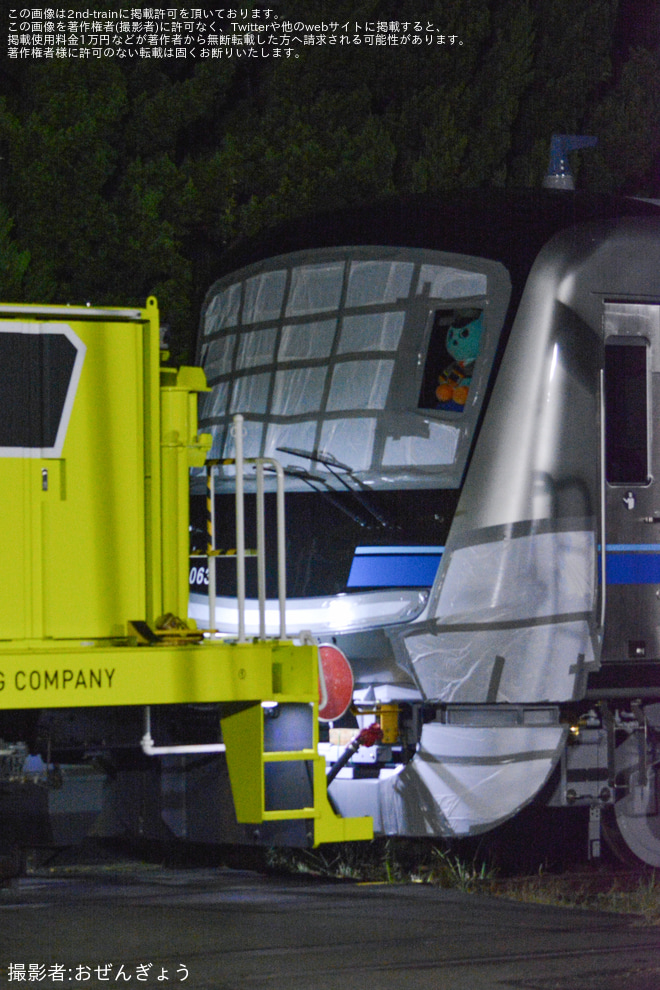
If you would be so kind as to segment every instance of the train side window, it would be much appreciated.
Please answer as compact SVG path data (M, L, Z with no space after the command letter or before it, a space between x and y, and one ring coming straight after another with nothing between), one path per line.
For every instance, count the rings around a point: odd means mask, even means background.
M612 484L646 484L649 479L648 390L648 342L642 338L620 337L607 340L605 346L604 376L606 437L605 449L606 463L606 480Z
M476 360L480 349L483 327L483 311L478 309L439 309L434 315L418 404L419 409L455 412L462 412L466 405Z

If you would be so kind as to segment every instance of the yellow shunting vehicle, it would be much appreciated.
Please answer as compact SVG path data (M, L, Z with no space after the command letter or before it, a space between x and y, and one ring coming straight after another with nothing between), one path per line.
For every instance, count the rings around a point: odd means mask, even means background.
M271 639L230 642L203 635L186 620L189 589L189 468L204 465L211 438L197 433L197 394L207 388L201 368L163 366L157 300L150 298L143 309L0 305L0 475L0 558L3 577L0 605L0 778L13 783L26 781L16 759L21 744L31 760L42 758L46 782L58 748L78 749L97 777L105 767L111 812L98 800L99 818L121 830L136 822L145 835L161 835L164 828L185 838L223 840L216 820L228 821L227 841L273 823L296 823L311 844L372 837L370 818L341 819L327 798L324 758L318 755L318 654L316 645ZM234 810L217 810L228 773ZM213 733L205 742L174 737L188 731L198 736L202 726ZM155 725L171 745L159 748L151 734ZM206 817L195 817L196 794L204 797ZM140 781L148 780L149 799L140 795ZM0 827L9 814L0 807Z

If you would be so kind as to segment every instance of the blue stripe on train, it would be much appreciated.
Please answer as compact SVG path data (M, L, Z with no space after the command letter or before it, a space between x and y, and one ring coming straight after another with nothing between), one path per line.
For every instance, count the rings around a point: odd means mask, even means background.
M428 587L433 584L444 548L439 546L421 547L373 546L356 548L347 584L347 588L368 587ZM607 585L650 584L660 584L660 545L648 544L613 544L607 546Z
M428 587L433 584L444 547L422 547L373 546L356 548L347 584L347 588L366 587Z
M606 576L608 585L647 584L660 584L660 545L636 545L607 545Z

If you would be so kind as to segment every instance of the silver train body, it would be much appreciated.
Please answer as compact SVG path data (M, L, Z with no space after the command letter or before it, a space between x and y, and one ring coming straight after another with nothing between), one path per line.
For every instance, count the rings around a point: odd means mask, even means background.
M214 434L213 457L233 456L232 415L245 416L245 456L275 457L286 469L289 566L288 634L306 633L342 649L352 665L359 724L386 709L398 712L397 739L353 759L332 783L329 793L344 815L370 814L382 835L468 837L496 827L536 799L555 807L590 807L589 854L598 856L601 818L607 815L636 857L660 865L660 815L657 780L660 746L660 208L638 202L588 201L568 192L515 197L392 206L302 225L238 256L234 268L212 287L204 307L198 354L212 388L200 408L201 427ZM228 634L236 630L236 601L227 563L219 562L216 625ZM192 567L191 613L202 625L208 612L202 568ZM223 490L234 487L228 467L216 482L226 518ZM332 732L326 744L329 765L342 752ZM471 353L461 349L460 333L476 335ZM248 602L248 632L255 631L256 602ZM276 601L268 599L267 622L276 629Z

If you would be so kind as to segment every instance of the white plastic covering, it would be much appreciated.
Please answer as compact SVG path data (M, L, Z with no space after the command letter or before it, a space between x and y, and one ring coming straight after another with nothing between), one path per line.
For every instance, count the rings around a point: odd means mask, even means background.
M338 353L344 353L376 350L385 351L395 351L398 347L404 323L405 314L401 311L391 313L365 314L353 316L346 316L343 321L342 331L338 349Z
M283 362L312 359L327 358L331 351L336 329L336 320L321 321L283 326L278 355L278 361Z
M417 291L418 295L427 292L431 298L451 299L485 295L487 286L487 278L485 274L442 266L425 264L421 266Z
M343 262L330 262L293 268L286 310L286 316L304 315L338 309L340 301L345 266Z
M254 422L246 420L243 424L243 445L245 458L252 458L260 456L264 426L259 422ZM230 429L226 446L222 456L229 458L234 458L236 451L233 429ZM222 469L228 475L232 477L235 473L233 466L227 466Z
M234 333L211 341L202 352L202 361L208 382L212 380L231 371L232 361L236 337Z
M231 414L240 413L247 415L251 413L264 414L266 410L271 377L270 372L237 378L234 383L230 410Z
M229 389L229 382L217 384L210 393L203 393L200 397L200 418L221 416L225 414Z
M419 683L427 698L447 702L528 702L571 700L574 696L576 680L582 665L594 662L589 622L596 595L596 558L593 532L585 530L513 535L500 534L500 538L451 551L446 556L441 573L439 594L433 592L430 609L437 619L403 639Z
M406 645L418 679L428 699L450 703L528 703L571 700L574 696L576 678L581 664L594 662L588 624L584 619L567 622L484 630L452 631L451 626L440 627L406 639Z
M278 371L275 376L275 385L272 400L271 410L274 415L291 416L304 414L320 410L326 376L326 367L304 367L283 371Z
M245 284L245 294L242 318L242 323L253 323L268 320L276 319L280 317L286 282L286 270L278 270L276 271L268 271L248 279Z
M305 451L311 451L315 448L316 421L310 420L304 422L299 421L292 424L272 423L267 426L266 442L264 456L278 459L283 465L293 466L316 471L316 464L310 464L309 458L302 458L278 451L277 447L295 447Z
M346 306L351 307L393 302L408 296L414 267L412 263L402 262L374 261L356 261L351 264L346 302Z
M332 798L341 816L372 815L376 832L411 836L440 835L449 837L477 834L512 816L533 798L549 777L557 760L567 732L560 727L542 727L480 728L429 723L423 727L419 750L411 762L397 772L372 780L335 779L330 788Z
M389 436L386 440L383 458L383 465L390 466L414 464L423 465L433 465L452 464L455 458L460 432L458 428L445 423L428 421L428 437L414 436L406 436L395 439Z
M269 328L241 334L239 344L236 366L237 371L259 366L271 364L277 333L276 328Z
M588 611L594 606L596 557L593 532L579 531L538 533L497 539L454 550L447 561L435 613L440 623L515 620Z
M250 430L267 444L247 456L274 455L277 445L327 451L357 471L368 471L377 485L377 475L397 470L407 484L430 484L429 468L442 468L451 484L458 484L478 410L476 404L457 425L455 413L432 415L418 409L419 379L427 322L437 303L423 301L473 298L486 295L489 275L441 263L442 255L424 251L361 247L289 256L241 273L233 284L219 283L205 312L201 360L213 393L200 399L200 428L214 431L213 455L230 457L230 417L240 412L247 422L275 417L282 422ZM327 466L315 462L313 471L328 475ZM286 463L310 469L310 464L289 459ZM492 355L492 350L483 358L484 367Z
M359 419L326 420L323 425L320 448L325 452L330 453L339 460L350 465L354 471L364 471L370 468L376 425L376 419L363 417Z
M364 360L360 361L351 361L335 364L327 407L329 411L350 410L359 411L363 409L383 409L387 398L394 362L390 361Z
M218 292L211 302L206 313L204 331L207 336L226 327L238 325L241 298L242 282L237 282Z

